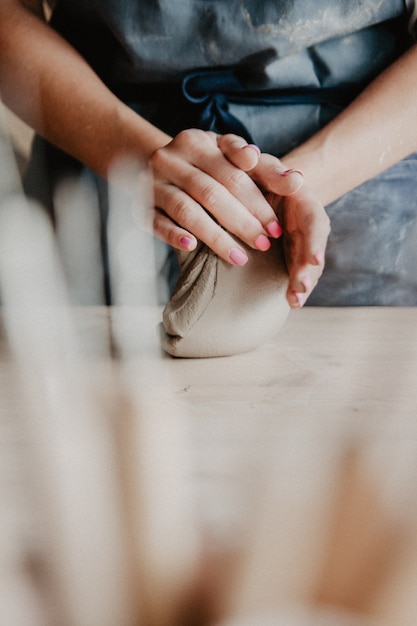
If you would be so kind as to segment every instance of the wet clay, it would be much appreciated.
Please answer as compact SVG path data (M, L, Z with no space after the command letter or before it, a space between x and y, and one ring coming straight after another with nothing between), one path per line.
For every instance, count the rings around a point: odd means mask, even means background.
M172 356L198 358L228 356L252 350L274 337L283 325L289 313L289 306L286 299L288 276L279 241L273 241L272 246L267 252L259 252L243 246L249 257L248 263L242 267L233 266L219 258L205 244L200 244L194 252L177 252L180 268L180 276L171 298L163 312L163 320L160 326L162 348Z

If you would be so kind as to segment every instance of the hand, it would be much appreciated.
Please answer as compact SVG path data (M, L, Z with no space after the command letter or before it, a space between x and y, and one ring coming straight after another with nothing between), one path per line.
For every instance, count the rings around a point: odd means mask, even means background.
M287 300L292 308L299 308L303 306L317 283L324 269L325 250L330 229L329 219L323 207L307 188L305 186L292 195L282 196L272 193L266 195L279 218L283 229L283 248L289 276L289 284L287 292Z
M199 239L209 246L218 256L233 264L244 265L249 259L238 241L239 239L254 249L267 250L270 246L269 237L278 238L282 232L273 208L252 175L260 159L260 151L254 146L249 146L242 138L238 147L228 144L229 153L224 155L214 133L193 129L180 133L165 146L155 151L149 161L153 176L155 210L154 233L175 248L189 250L194 249ZM281 195L294 191L294 184L285 176L280 176L276 168L273 190ZM250 176L245 170L252 171Z
M323 271L326 245L330 230L330 221L322 205L305 186L300 185L301 172L297 170L286 170L280 160L268 154L261 154L255 167L248 171L253 179L265 193L266 198L276 213L283 230L283 246L289 277L289 286L287 292L287 298L291 308L301 308L317 283ZM226 135L217 140L224 154L235 164L243 167L243 161L239 151L246 142L242 139L233 135ZM283 194L283 176L286 181L286 195Z

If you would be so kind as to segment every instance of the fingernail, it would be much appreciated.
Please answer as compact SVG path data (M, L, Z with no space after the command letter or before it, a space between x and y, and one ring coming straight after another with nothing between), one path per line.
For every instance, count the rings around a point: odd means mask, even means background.
M303 294L296 292L292 292L289 297L290 302L290 306L293 308L302 308L306 300L306 298L305 294Z
M303 293L296 293L297 303L298 301L298 307L301 308L303 307L306 301L307 297L307 295Z
M232 249L229 255L230 260L236 265L241 266L245 265L249 259L245 252L238 248L233 248L235 249Z
M194 249L195 245L195 240L189 237L185 236L184 236L180 238L180 245L186 250L190 250Z
M253 144L249 144L243 147L246 148L251 148L255 150L257 152L258 156L261 154L261 151L257 145Z
M302 176L304 177L304 175L302 171L298 169L292 168L290 168L280 173L281 176L287 176L293 173L297 173Z
M271 237L275 238L279 238L282 234L283 231L281 226L280 225L277 221L272 221L266 228L266 230Z
M257 238L254 243L255 247L260 251L264 251L268 250L271 246L271 242L269 240L265 235L261 234Z

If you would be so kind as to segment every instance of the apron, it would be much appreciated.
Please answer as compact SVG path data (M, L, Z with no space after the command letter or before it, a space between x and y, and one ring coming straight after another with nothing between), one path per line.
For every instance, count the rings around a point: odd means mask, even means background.
M165 0L59 0L51 23L86 59L115 94L148 120L173 136L184 128L196 127L221 133L234 132L268 152L280 157L312 135L335 116L377 75L410 46L405 3L399 0L315 0L314 4L299 0L248 0L191 0L176 2ZM415 154L326 207L332 224L324 274L309 300L309 305L417 305L415 237L417 210L417 161ZM25 187L53 212L53 188L69 171L79 176L82 166L37 138ZM109 273L106 246L108 210L105 183L93 176L100 197L101 237L105 276ZM175 283L175 267L168 262L169 284ZM110 288L107 284L106 299L111 302Z

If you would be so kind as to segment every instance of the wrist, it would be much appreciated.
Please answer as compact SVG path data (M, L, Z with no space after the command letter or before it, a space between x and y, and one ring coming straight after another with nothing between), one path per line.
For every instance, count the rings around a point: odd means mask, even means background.
M319 149L315 150L306 146L300 146L283 157L282 160L286 167L299 169L303 172L304 178L304 186L310 190L320 201L324 205L328 204L333 201L335 193L332 189L330 174L327 170L324 159Z
M171 141L171 137L153 125L122 103L117 108L116 118L112 126L111 136L109 140L108 152L103 164L104 174L106 178L108 173L117 161L126 161L136 164L142 168L146 166L153 153L158 149Z

